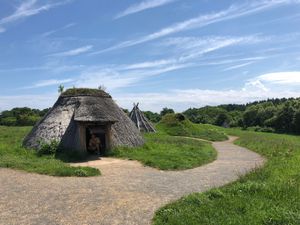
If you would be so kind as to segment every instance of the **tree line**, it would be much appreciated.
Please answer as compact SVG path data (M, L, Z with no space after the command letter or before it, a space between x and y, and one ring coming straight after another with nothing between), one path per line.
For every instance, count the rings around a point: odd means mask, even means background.
M49 108L41 110L37 109L31 109L27 107L24 107L20 108L14 108L11 110L2 111L0 115L0 125L5 126L31 126L35 124L37 122L48 112Z
M191 108L183 112L193 123L205 123L228 127L232 127L253 128L254 130L261 131L284 133L291 133L300 134L300 98L283 98L281 99L270 99L263 101L258 101L247 104L231 104L215 106L208 106L200 108Z
M240 127L244 129L251 129L257 131L271 132L300 134L300 98L283 98L270 99L262 101L257 101L246 104L225 104L217 106L207 106L199 108L190 108L182 113L191 121L195 123L210 124L226 127ZM174 113L173 109L165 108L159 113L154 113L149 111L143 112L149 120L155 123L159 122L163 115L170 113Z
M230 127L241 127L245 129L253 129L259 131L300 134L300 98L283 98L281 99L270 99L263 101L258 101L246 104L225 104L217 106L207 106L199 108L190 108L182 113L191 121L195 123L211 124L219 126ZM14 108L14 109L1 112L0 117L0 125L11 126L32 126L38 121L47 113L49 109L40 110L25 107L23 108ZM164 115L171 113L175 113L173 109L169 108L163 108L161 112L157 113L149 111L144 111L145 116L152 122L155 123L159 122ZM124 109L127 114L128 110Z

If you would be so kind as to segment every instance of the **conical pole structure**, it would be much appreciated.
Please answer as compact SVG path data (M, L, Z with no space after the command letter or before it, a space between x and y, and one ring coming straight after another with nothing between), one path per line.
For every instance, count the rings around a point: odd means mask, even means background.
M134 123L135 123L137 127L140 131L149 132L156 132L155 128L153 126L139 109L138 107L139 103L135 104L132 110L129 115L129 116Z

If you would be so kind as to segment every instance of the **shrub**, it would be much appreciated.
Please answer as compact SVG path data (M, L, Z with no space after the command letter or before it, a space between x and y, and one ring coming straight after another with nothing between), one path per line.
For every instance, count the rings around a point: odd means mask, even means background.
M270 127L262 127L258 126L254 126L252 127L245 128L242 130L245 130L259 132L274 133L275 131L275 129Z
M5 118L1 118L0 120L0 124L6 126L15 126L17 123L17 119L14 117L7 117Z
M179 114L175 114L177 115L175 116L178 121L184 121L186 119L184 115L180 113L177 113Z
M40 146L38 150L37 151L38 155L55 155L58 150L59 144L60 143L56 140L51 140L50 143L40 143Z

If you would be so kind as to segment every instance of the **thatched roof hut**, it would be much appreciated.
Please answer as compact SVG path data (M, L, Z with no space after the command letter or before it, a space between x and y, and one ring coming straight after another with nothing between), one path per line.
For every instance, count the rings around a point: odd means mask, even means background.
M44 142L48 143L54 140L58 141L61 147L65 149L81 151L86 151L88 147L88 143L92 134L96 135L101 141L103 151L118 146L126 146L133 147L142 145L144 142L140 133L128 116L118 107L109 94L101 90L93 89L69 89L60 95L57 101L51 109L39 123L35 125L33 129L24 140L23 145L30 148L39 148L40 144Z
M147 133L150 132L156 132L156 131L154 127L139 108L139 106L138 108L139 103L135 104L132 110L129 115L130 118L134 123L139 130L139 131Z

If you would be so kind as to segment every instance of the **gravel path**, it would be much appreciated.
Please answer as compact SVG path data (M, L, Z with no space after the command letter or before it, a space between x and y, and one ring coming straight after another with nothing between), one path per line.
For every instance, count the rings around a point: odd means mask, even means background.
M83 164L99 168L103 175L99 177L81 178L63 178L46 176L8 169L0 169L0 225L45 225L49 224L70 225L114 225L118 224L127 225L137 225L150 224L155 210L171 201L193 192L201 192L217 186L221 186L237 179L241 175L263 164L265 160L257 154L246 149L232 144L234 139L232 136L229 141L212 143L218 152L218 158L213 162L204 166L188 170L175 172L165 172L142 166L139 162L107 158L100 160L87 162Z

